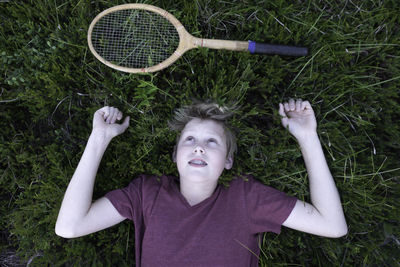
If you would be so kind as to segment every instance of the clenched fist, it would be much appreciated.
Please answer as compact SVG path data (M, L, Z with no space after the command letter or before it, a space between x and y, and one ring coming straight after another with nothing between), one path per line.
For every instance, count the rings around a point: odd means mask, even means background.
M106 106L94 112L93 125L93 132L97 134L101 134L105 138L111 139L121 134L128 128L129 124L130 117L128 115L124 120L122 124L116 122L119 121L123 118L122 112L117 109L117 108Z

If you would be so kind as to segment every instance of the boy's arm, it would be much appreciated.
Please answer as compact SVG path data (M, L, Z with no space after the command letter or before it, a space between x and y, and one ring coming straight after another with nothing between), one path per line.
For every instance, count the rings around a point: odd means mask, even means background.
M316 130L316 122L314 113L311 106L308 101L299 100L295 101L291 99L288 103L280 104L279 112L282 117L282 123L284 127L288 128L291 134L295 136L300 146L308 174L309 180L311 200L312 205L298 200L292 212L283 224L284 226L305 232L327 237L341 237L347 233L347 226L341 204L340 198L335 183L328 166Z
M68 186L60 209L55 228L56 234L63 237L70 238L86 235L106 228L116 224L125 219L121 216L108 199L102 197L92 204L92 197L94 184L97 171L102 157L106 149L112 138L124 132L129 125L129 117L126 118L122 124L115 123L122 118L122 113L115 108L109 107L104 107L95 112L93 120L93 129L83 154L76 170Z

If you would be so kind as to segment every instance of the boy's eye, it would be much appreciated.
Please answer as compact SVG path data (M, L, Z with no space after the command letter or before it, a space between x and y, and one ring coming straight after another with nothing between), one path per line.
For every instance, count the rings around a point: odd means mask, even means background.
M212 138L207 141L210 143L218 144L216 143L218 142L214 139Z
M195 139L191 136L188 136L186 139L186 141L192 141Z

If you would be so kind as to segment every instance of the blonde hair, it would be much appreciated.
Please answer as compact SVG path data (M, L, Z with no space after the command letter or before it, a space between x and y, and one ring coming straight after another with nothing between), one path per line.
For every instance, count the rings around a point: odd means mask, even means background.
M219 123L223 128L226 137L227 153L227 158L233 156L237 149L236 138L228 122L228 120L234 115L235 106L230 107L226 106L221 106L215 102L210 100L202 102L198 101L194 101L193 104L180 108L175 110L175 115L168 123L169 128L174 131L178 131L177 142L178 143L180 137L180 133L184 128L189 121L196 118L204 120L213 120ZM174 156L176 151L176 145L174 151Z

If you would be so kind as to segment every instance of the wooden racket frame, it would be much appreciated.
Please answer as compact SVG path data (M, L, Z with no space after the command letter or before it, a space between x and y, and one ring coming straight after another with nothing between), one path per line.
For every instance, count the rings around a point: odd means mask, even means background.
M187 51L194 48L201 47L205 47L213 49L221 49L239 51L248 51L248 41L236 41L212 39L197 38L188 33L182 24L170 13L158 7L146 4L123 4L105 10L97 15L90 24L88 31L88 37L87 39L89 48L92 53L99 61L108 66L117 70L130 73L135 73L154 72L165 68L171 65ZM180 39L178 47L171 56L159 64L145 68L129 68L120 66L107 61L96 52L93 46L91 38L94 26L101 18L110 13L121 10L126 10L128 9L138 9L150 11L158 14L167 19L177 30Z

